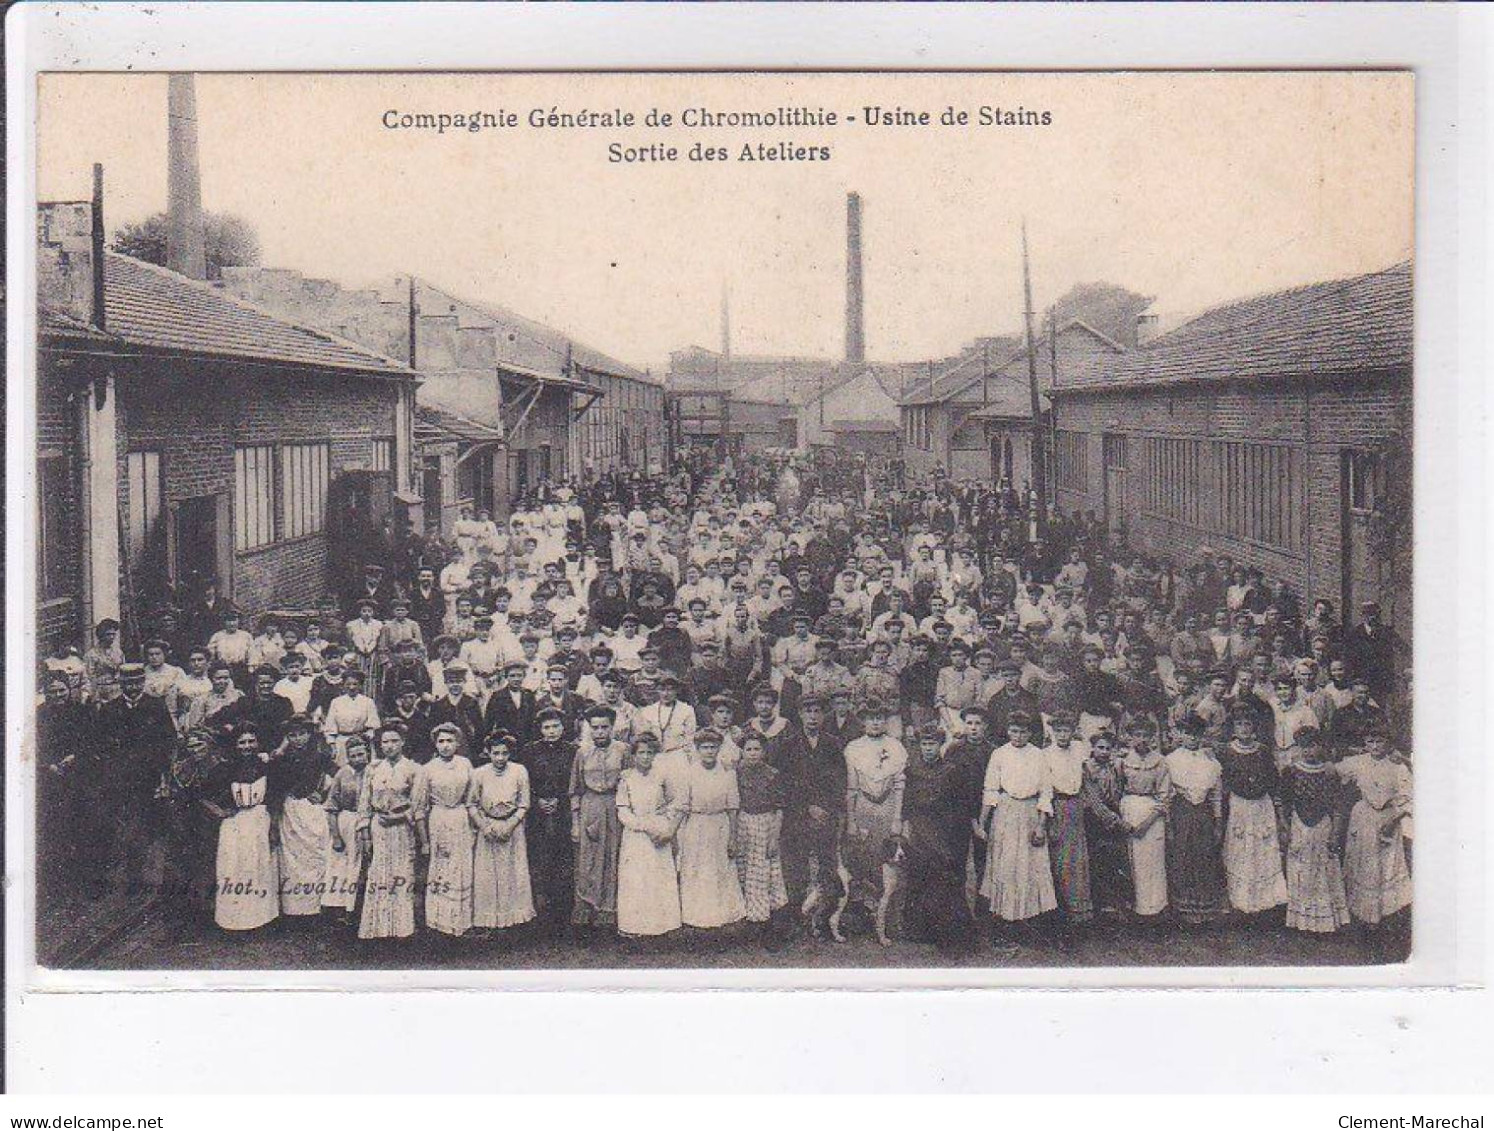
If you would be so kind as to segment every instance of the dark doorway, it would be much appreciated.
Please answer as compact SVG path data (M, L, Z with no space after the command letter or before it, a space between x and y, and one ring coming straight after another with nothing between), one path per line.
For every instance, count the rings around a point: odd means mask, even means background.
M220 523L220 512L225 509L226 496L210 495L179 500L171 509L174 550L172 563L175 585L179 593L195 595L202 593L209 584L213 585L223 594L229 590L224 561L225 556L221 539L228 534L227 523Z

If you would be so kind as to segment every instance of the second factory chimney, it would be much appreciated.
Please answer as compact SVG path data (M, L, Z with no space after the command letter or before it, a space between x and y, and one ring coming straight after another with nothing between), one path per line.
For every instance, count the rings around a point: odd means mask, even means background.
M845 326L845 362L860 363L865 360L863 306L862 239L862 214L861 199L858 193L852 192L847 197L846 321Z
M194 78L191 74L171 74L168 78L168 206L167 265L172 270L194 279L204 279L206 275L204 227L201 199Z

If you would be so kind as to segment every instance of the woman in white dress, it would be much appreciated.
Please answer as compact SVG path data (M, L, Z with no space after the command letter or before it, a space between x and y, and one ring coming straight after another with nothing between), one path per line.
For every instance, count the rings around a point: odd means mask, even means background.
M980 893L988 899L995 919L1019 923L1058 908L1046 837L1046 822L1053 812L1053 795L1049 763L1042 750L1028 742L1037 720L1025 712L1017 711L1010 716L1006 743L990 755L984 779L980 827L986 832L988 857Z
M677 835L681 914L683 925L700 928L715 928L741 921L746 913L742 890L733 857L737 846L740 803L736 773L718 763L722 735L709 727L695 735L695 756L681 769L681 795L679 801L684 816Z
M513 735L500 730L489 736L485 744L489 763L473 772L468 793L468 814L476 835L473 869L473 925L481 931L516 926L536 918L523 824L532 802L527 768L509 760L518 742Z
M682 926L679 880L674 854L674 842L680 818L667 793L665 777L655 766L659 743L651 733L645 733L635 741L632 767L623 771L617 789L618 815L623 828L619 860L618 929L623 936L646 937L663 935Z
M360 848L369 861L362 914L358 932L358 938L404 938L415 934L414 901L417 851L425 851L424 833L414 821L413 799L421 768L404 756L405 732L398 724L384 724L378 733L380 759L365 772L359 803L357 832Z
M447 935L460 936L473 926L474 832L467 807L473 769L470 760L457 753L461 743L461 731L454 723L442 723L431 730L436 756L425 765L416 785L413 804L418 827L423 824L430 853L425 893L425 919L427 927Z
M273 822L266 803L267 785L267 756L261 751L257 731L245 723L234 735L234 757L229 766L227 801L232 810L219 826L216 864L215 921L220 928L233 931L252 930L274 921L279 916L279 872L277 854L272 842Z
M1357 922L1373 927L1411 906L1412 886L1406 851L1406 834L1411 812L1411 770L1391 757L1387 734L1377 727L1364 736L1364 753L1347 757L1336 766L1341 777L1359 791L1359 798L1350 809L1343 867L1349 911Z

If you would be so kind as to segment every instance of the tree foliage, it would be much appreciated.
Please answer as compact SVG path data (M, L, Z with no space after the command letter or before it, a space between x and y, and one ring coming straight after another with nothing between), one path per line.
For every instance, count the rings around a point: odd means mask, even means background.
M1096 282L1075 285L1055 302L1044 322L1043 333L1048 331L1050 321L1055 319L1059 328L1077 318L1125 347L1136 345L1136 319L1153 301L1152 297L1139 294L1117 284Z
M260 263L261 251L257 234L247 221L234 215L203 212L206 273L209 279L221 278L222 267L255 266ZM161 211L138 223L125 225L116 231L111 247L114 251L148 262L164 266L167 262L167 234L169 230L169 215Z

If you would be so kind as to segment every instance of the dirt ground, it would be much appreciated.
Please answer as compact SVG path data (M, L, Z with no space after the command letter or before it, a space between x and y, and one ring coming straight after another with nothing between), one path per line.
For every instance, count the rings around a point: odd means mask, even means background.
M846 944L797 936L769 947L754 929L743 927L711 932L685 932L647 946L636 946L609 934L556 938L533 924L484 939L450 939L423 931L411 940L359 942L352 926L321 917L311 920L283 920L250 934L231 934L210 927L180 939L168 923L153 914L87 963L92 968L126 970L512 969L787 968L961 968L1303 966L1367 965L1377 961L1377 954L1353 929L1329 936L1311 936L1270 924L1229 920L1212 928L1184 930L1171 923L1097 925L1065 935L1040 928L1030 932L1015 955L1000 954L984 941L970 955L943 956L931 945L900 940L885 948L868 934L854 934Z

